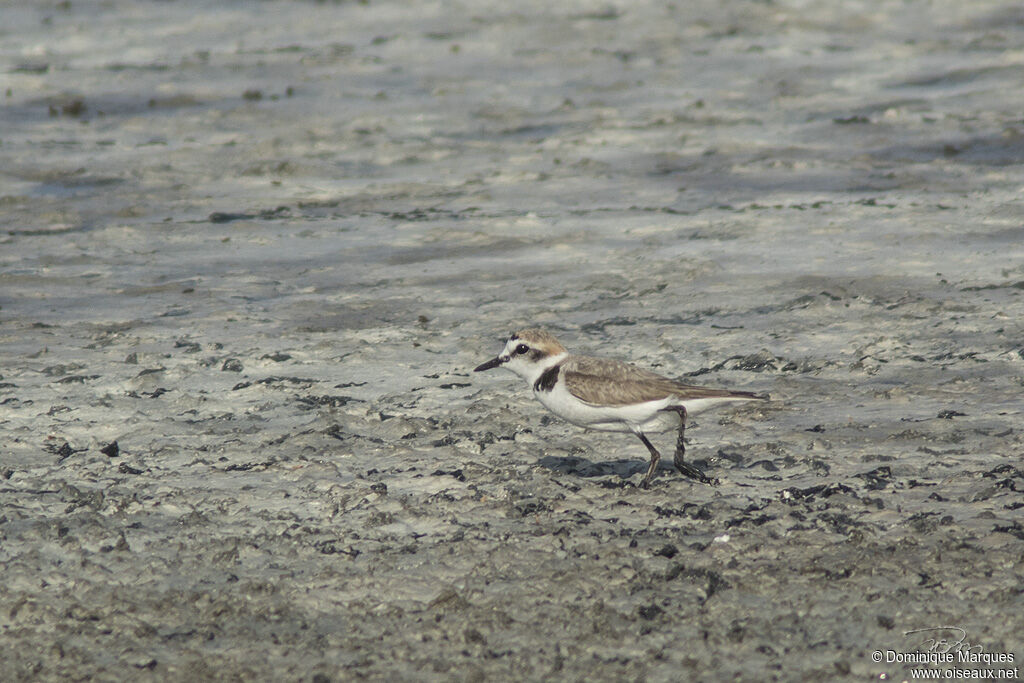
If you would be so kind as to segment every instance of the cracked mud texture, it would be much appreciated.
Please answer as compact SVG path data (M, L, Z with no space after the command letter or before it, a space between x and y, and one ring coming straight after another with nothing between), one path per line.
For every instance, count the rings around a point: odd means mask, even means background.
M319 680L873 680L908 676L905 665L871 662L871 651L924 647L914 629L957 625L986 652L1024 654L1024 469L1022 465L1024 132L1020 109L1024 15L1015 3L831 2L549 3L88 2L5 5L0 33L0 632L5 681ZM471 375L512 328L543 324L576 351L620 357L691 382L771 393L772 402L703 413L690 423L688 454L721 484L698 486L663 466L650 491L637 490L647 452L631 435L588 433L550 417L511 374Z

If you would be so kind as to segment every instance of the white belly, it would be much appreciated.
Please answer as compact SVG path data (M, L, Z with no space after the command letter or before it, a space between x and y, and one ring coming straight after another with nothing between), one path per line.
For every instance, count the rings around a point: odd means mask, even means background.
M534 395L548 410L571 423L586 428L603 431L655 433L678 429L681 420L678 412L664 409L673 406L685 407L688 416L721 404L750 400L744 397L718 397L683 400L673 396L664 399L637 404L617 406L598 406L582 402L567 390L563 381L559 380L551 391L533 391Z
M673 397L638 404L619 406L595 406L581 401L568 392L563 382L559 381L550 392L534 391L534 395L548 410L569 422L579 426L602 431L629 432L661 432L678 428L680 421L678 413L671 411L663 411L666 407L679 404L679 400Z

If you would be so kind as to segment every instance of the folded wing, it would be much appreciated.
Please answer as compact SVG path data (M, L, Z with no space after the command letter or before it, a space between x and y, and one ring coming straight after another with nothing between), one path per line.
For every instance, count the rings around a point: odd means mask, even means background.
M582 401L595 405L624 405L661 400L671 396L682 399L715 398L756 399L761 397L753 393L710 388L684 384L621 361L591 357L574 356L567 360L561 367L568 391Z

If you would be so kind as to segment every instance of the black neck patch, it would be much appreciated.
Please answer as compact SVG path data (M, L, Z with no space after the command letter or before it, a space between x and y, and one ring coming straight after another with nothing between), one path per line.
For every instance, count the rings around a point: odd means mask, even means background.
M549 392L553 390L557 382L560 370L560 364L556 364L543 372L533 385L534 391L542 391Z

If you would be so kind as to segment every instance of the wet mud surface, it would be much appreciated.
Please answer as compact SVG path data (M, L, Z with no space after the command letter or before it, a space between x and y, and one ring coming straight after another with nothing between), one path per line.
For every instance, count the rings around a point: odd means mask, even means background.
M910 665L872 661L872 652L926 648L920 629L957 625L983 652L1023 655L1024 478L1021 386L1024 382L1023 164L1024 15L1011 3L710 3L602 5L371 3L48 3L3 9L0 98L0 640L7 680L750 680L902 680ZM638 490L648 453L633 436L582 431L548 415L511 373L471 374L513 328L545 325L573 351L624 358L687 382L769 393L771 402L701 413L688 428L688 455L721 483L698 486L664 465L649 491ZM674 434L653 439L669 453Z

